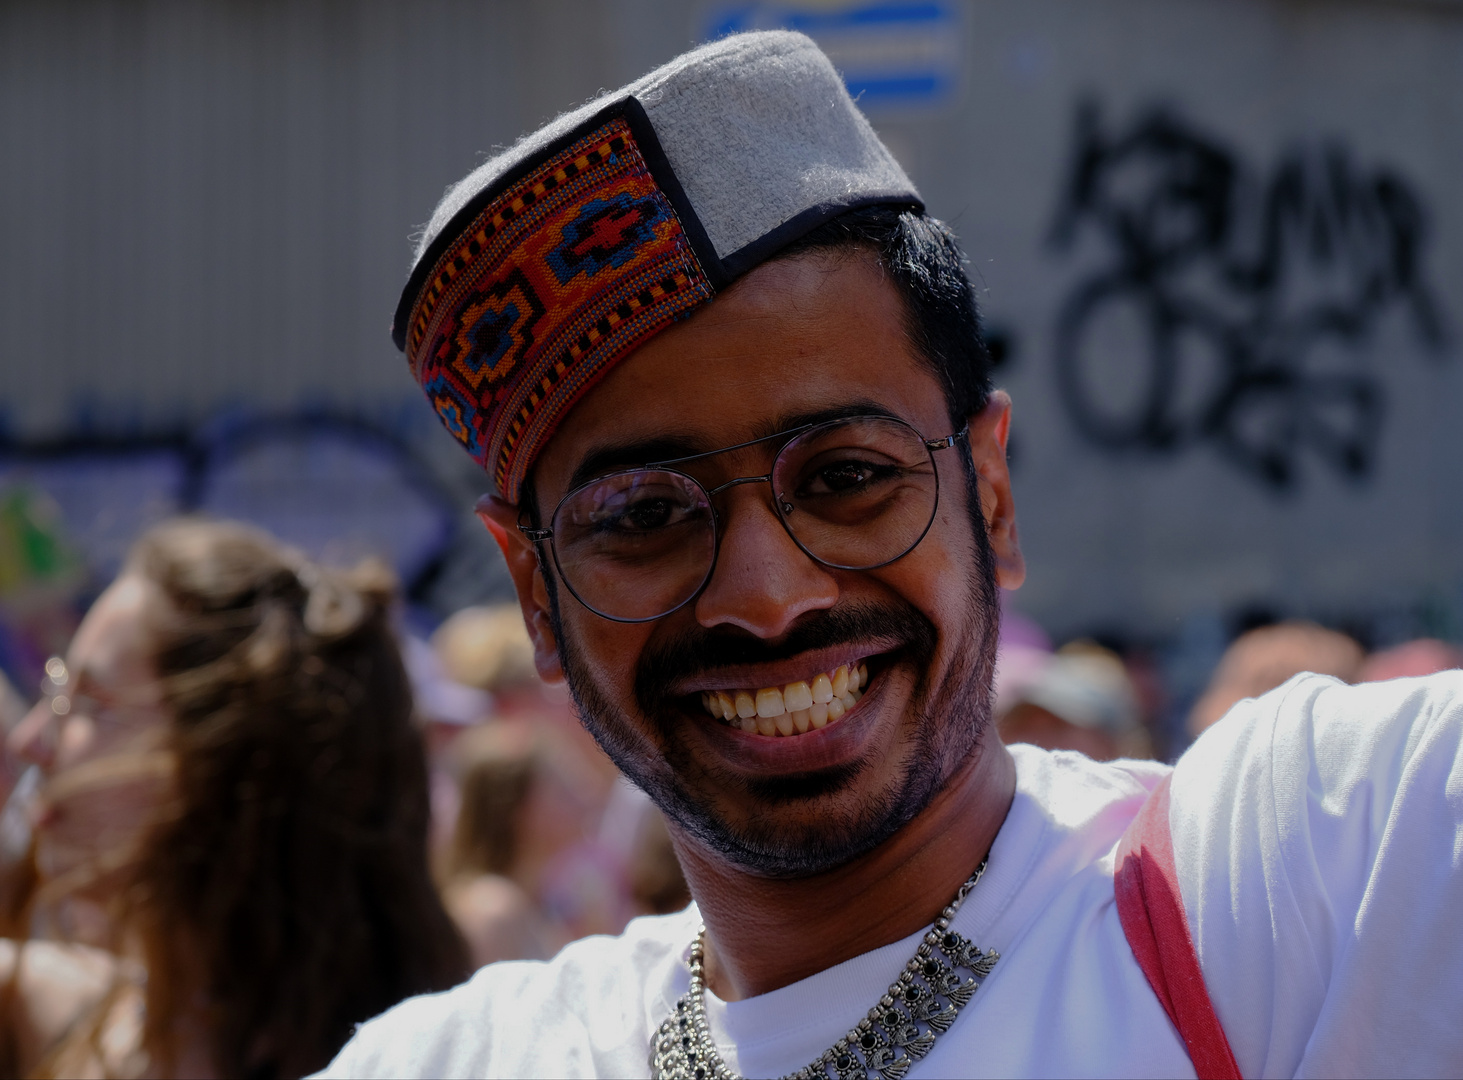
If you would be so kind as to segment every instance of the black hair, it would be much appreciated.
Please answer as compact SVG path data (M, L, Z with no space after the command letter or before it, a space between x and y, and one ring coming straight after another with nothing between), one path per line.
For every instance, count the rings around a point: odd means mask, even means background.
M985 406L991 392L991 360L981 332L979 315L965 261L953 233L943 222L910 208L878 205L846 211L780 250L774 258L781 259L819 251L871 250L897 289L906 308L906 328L922 359L932 368L945 393L951 422L957 428Z

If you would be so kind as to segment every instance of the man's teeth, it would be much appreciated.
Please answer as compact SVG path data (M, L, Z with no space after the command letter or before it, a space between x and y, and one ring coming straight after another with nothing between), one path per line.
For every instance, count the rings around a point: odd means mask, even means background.
M752 691L741 689L711 691L702 693L702 706L713 716L743 730L767 736L801 734L838 719L858 702L869 680L867 664L843 665L831 672L818 674L810 682L798 681L779 687L767 687Z

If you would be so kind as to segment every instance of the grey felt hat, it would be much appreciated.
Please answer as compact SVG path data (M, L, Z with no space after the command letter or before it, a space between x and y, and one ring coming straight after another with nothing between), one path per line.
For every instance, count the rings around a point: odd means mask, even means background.
M835 69L809 37L775 30L734 36L697 48L644 77L560 117L480 166L446 193L425 230L393 324L393 335L445 423L511 496L532 456L565 411L620 357L786 246L843 211L878 203L923 209L916 189L852 101Z

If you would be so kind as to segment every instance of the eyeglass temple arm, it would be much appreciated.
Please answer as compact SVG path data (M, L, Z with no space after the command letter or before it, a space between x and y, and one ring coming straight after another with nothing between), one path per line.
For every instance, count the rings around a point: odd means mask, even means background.
M553 531L551 527L542 527L524 523L524 519L527 515L527 507L520 507L518 521L515 527L530 541L536 543L544 542L552 538Z
M968 424L959 431L941 439L935 440L925 440L925 444L930 451L936 451L952 447L958 442L968 437Z

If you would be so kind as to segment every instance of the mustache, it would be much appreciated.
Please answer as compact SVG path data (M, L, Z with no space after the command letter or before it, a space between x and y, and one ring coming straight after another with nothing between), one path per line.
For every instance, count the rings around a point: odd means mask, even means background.
M727 665L770 663L788 659L812 650L859 643L876 638L886 641L892 637L902 643L893 650L924 661L934 656L939 633L931 620L911 604L858 601L823 611L814 612L797 621L782 639L773 644L737 627L685 630L646 648L637 666L633 691L644 713L656 716L668 697L664 689L675 681Z

